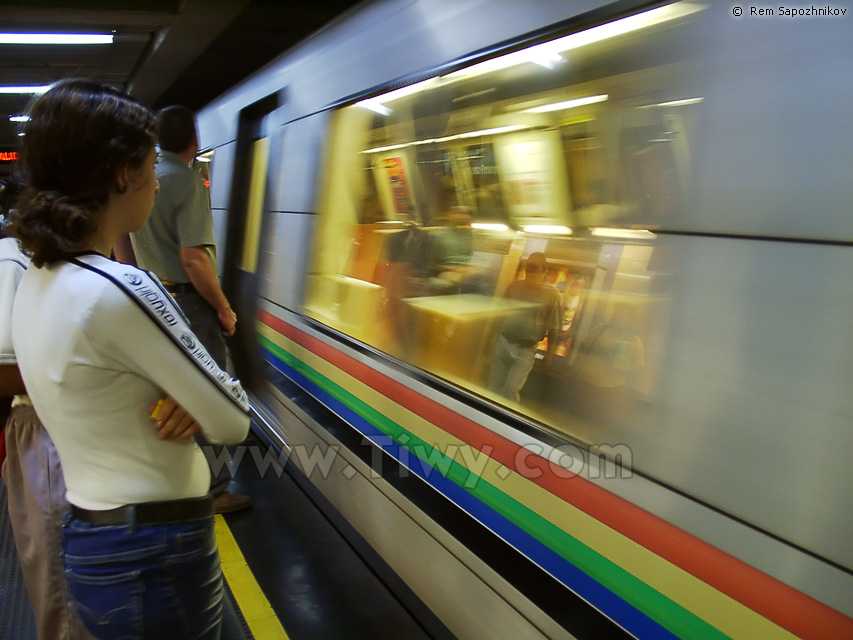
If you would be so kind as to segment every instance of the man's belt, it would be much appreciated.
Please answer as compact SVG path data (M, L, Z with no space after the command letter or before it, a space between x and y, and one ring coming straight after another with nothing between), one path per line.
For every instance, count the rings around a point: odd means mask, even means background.
M176 523L185 521L203 519L214 514L212 495L207 495L199 498L132 504L109 510L89 510L70 505L71 516L80 521L96 525L127 525L127 526Z
M195 289L191 283L182 283L162 282L163 286L171 295L189 293L195 292Z
M526 339L528 340L521 339L517 339L512 337L504 336L511 344L525 348L530 348L535 346L541 341L537 340Z

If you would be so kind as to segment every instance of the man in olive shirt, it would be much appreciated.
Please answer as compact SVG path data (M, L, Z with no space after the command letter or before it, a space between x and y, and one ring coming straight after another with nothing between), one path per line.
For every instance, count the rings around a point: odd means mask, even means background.
M157 275L190 322L194 332L219 366L224 369L226 365L227 349L224 336L234 335L237 318L219 284L213 222L208 192L200 175L190 167L199 149L194 113L183 106L171 106L158 112L160 156L155 170L160 187L150 217L142 229L131 234L130 239L137 266ZM246 496L236 496L224 490L230 480L226 477L221 479L213 478L211 489L215 496L217 512L231 511L247 506L251 500Z
M159 144L161 149L156 171L160 187L150 217L144 228L131 234L131 241L139 268L154 272L164 284L189 319L195 332L219 366L224 368L226 357L226 345L223 335L234 335L236 317L219 285L213 224L208 193L200 175L189 166L199 151L194 116L187 108L176 106L167 108L159 113L160 125Z

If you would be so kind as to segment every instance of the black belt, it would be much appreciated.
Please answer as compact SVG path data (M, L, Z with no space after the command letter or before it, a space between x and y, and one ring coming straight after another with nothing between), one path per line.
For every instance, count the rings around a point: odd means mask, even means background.
M129 526L155 524L166 524L201 519L212 516L214 512L212 496L208 495L199 498L132 504L109 510L89 510L70 505L71 515L77 520L97 525L125 525Z
M178 294L191 293L196 291L191 283L178 283L164 282L163 285L166 290L171 294Z

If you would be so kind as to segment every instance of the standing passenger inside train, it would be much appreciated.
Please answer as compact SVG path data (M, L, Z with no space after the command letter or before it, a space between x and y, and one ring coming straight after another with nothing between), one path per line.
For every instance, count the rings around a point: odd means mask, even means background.
M446 224L433 232L430 247L430 274L429 283L432 294L443 294L458 293L464 284L473 274L472 262L473 254L473 230L471 224L471 211L469 207L454 205L449 208L444 217Z
M504 297L532 304L510 315L505 321L501 333L498 337L492 357L489 388L518 403L520 399L520 393L535 363L537 344L548 335L548 349L544 363L546 367L550 366L561 321L561 304L559 291L552 285L546 282L547 262L546 256L539 251L530 254L525 263L525 278L512 281Z
M74 606L89 631L98 638L218 639L222 607L222 577L213 529L213 510L207 461L191 437L199 428L214 442L236 443L248 432L247 398L241 386L218 367L192 332L173 300L150 274L107 258L119 235L139 229L149 216L158 185L154 171L157 121L143 104L114 88L82 79L57 83L31 105L20 161L28 182L10 229L33 260L18 288L12 315L12 340L25 387L62 460L70 508L61 532L66 580Z
M33 409L20 374L11 341L11 321L13 300L19 283L29 264L29 258L22 253L16 239L5 236L3 229L8 215L13 213L21 185L12 179L0 188L0 209L4 213L0 225L0 396L11 404L3 431L6 457L1 470L7 493L7 509L23 578L33 613L39 639L76 640L90 637L71 605L66 586L60 554L61 523L68 506L66 499L64 479L58 455L50 437Z
M188 319L193 330L220 368L226 369L227 348L224 336L235 334L236 316L220 286L217 273L217 257L209 195L200 175L190 167L199 149L194 113L185 107L172 105L158 112L160 157L155 169L160 186L149 220L143 228L130 235L136 265L157 275ZM211 471L211 490L215 497L216 513L232 512L249 506L250 498L244 495L235 495L226 490L230 480L227 468L218 476ZM207 447L211 445L200 435L198 439L201 445ZM127 261L122 255L116 254L120 260Z

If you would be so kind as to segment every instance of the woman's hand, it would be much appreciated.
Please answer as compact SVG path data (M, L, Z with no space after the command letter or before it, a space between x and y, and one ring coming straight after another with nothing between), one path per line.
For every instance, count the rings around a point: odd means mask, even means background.
M187 439L199 432L199 426L189 414L170 396L168 396L150 409L151 417L158 426L158 438L178 441Z

